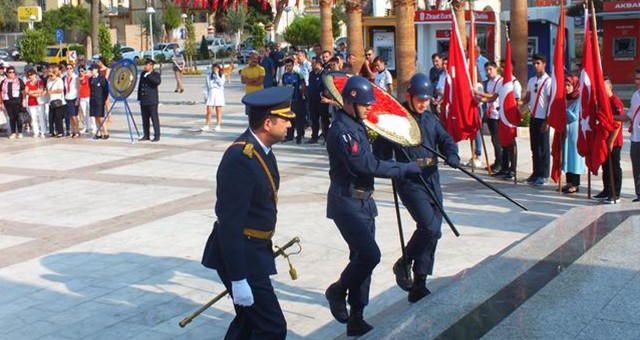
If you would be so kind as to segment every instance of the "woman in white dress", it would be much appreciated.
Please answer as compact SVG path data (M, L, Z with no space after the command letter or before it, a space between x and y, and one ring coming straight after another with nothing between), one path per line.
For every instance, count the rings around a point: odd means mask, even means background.
M207 94L206 103L207 108L206 117L206 123L202 130L202 131L206 131L210 130L210 126L214 109L216 112L216 124L215 131L220 131L221 127L222 109L225 105L224 90L224 80L222 76L220 64L214 63L206 81Z

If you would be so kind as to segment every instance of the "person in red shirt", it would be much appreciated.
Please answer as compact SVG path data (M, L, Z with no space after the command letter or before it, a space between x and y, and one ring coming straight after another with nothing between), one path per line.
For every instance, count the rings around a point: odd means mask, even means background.
M610 152L608 158L602 165L603 173L602 177L603 185L603 190L593 197L598 200L603 200L603 203L611 204L618 200L620 196L622 180L622 171L620 163L621 151L623 144L623 134L621 128L622 124L619 124L618 128L614 130L609 139L608 142ZM612 84L609 78L605 76L605 88L611 104L613 116L621 115L625 114L623 104L619 97L613 92ZM611 171L609 167L610 163L613 169L613 174L615 190L611 189Z
M34 138L40 137L44 139L45 135L44 131L47 127L45 118L44 107L42 103L41 96L43 92L43 83L37 76L35 70L30 69L26 72L28 79L25 84L25 96L27 100L27 111L31 117L33 133Z

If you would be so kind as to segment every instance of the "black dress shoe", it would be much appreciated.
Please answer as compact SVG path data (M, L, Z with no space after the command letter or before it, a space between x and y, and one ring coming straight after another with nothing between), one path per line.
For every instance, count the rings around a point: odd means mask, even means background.
M426 287L426 275L415 275L412 289L411 290L408 295L408 302L414 303L420 300L425 297L431 293Z
M149 136L145 136L141 137L138 141L146 141L150 140Z
M337 286L337 283L334 283L328 287L325 293L325 296L329 303L330 310L333 316L337 321L341 323L345 323L349 320L349 316L346 305L346 292L341 292Z
M302 138L303 137L296 137L296 144L301 144Z
M361 308L357 309L352 309L352 312L348 320L347 325L347 336L352 337L361 336L371 331L374 327L367 323L363 318L363 312Z
M492 173L501 172L502 170L502 166L499 164L493 164L490 168L490 169Z
M159 137L155 137L150 141L153 142L157 142L161 139Z
M507 171L504 175L503 179L506 180L513 180L514 176L514 173L510 171Z
M309 139L306 143L307 144L317 144L318 142L318 138L313 138Z
M499 171L495 172L492 169L492 173L491 176L494 177L500 177L505 175L509 172L501 169Z
M411 263L407 264L402 257L397 260L393 266L393 273L394 273L397 285L402 289L406 291L410 291L413 284L411 274Z

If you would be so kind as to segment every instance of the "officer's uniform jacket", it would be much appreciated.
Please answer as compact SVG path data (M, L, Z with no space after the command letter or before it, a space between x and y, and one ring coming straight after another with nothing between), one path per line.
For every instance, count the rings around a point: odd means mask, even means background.
M277 208L276 209L277 190L279 186L279 173L272 149L268 156L251 132L247 130L226 151L220 163L217 174L217 186L215 211L218 219L205 248L202 263L205 267L216 269L224 269L229 280L234 281L256 276L271 275L276 273L271 240L244 236L243 229L248 228L264 231L271 231L275 229ZM274 191L267 174L255 155L248 156L250 143L267 165L272 176L276 190Z
M328 133L326 145L329 157L330 167L329 173L330 177L330 185L327 203L327 217L334 219L345 215L362 214L363 218L377 217L377 209L371 195L374 189L374 177L396 178L405 176L408 164L380 160L373 155L365 127L361 121L357 121L341 110L335 116ZM356 191L361 192L358 199Z
M408 160L403 152L400 145L390 142L380 137L376 139L374 148L376 152L382 159L386 159L391 158L392 150L396 160L399 162L417 161L419 165L423 168L422 176L430 185L440 202L442 202L442 194L439 180L438 165L438 159L436 155L424 147L419 145L404 148L410 158ZM404 103L405 108L411 113L418 123L421 131L422 145L426 146L434 150L438 150L446 157L458 157L458 148L451 137L438 120L427 110L422 114L415 113ZM422 189L423 185L418 177L399 180L397 183L400 191L409 186L418 186Z
M90 91L90 98L89 105L95 107L104 106L106 101L108 98L108 82L103 76L98 74L96 77L90 77L89 81Z
M161 83L161 77L159 73L155 70L151 72L145 71L141 72L140 79L138 86L138 91L137 98L140 102L140 105L158 105L159 101L158 96L158 88Z

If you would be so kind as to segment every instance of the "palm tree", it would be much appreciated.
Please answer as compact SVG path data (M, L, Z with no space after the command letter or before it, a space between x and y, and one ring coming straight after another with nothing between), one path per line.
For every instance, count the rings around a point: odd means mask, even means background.
M92 3L91 4L91 49L87 49L86 54L88 60L93 55L99 51L99 39L98 41L99 33L99 25L100 21L99 12L99 0L92 0L88 2Z
M347 14L347 43L348 53L355 54L356 60L353 66L353 72L358 73L364 62L364 45L362 31L362 11L368 0L345 0L345 10Z
M528 71L527 67L528 61L528 32L527 9L527 0L510 0L510 37L512 44L512 54L514 61L514 72L516 77L521 84L527 84L528 76Z
M414 15L416 7L416 0L394 0L395 15L396 19L396 55L403 57L396 59L397 83L397 97L402 100L406 91L409 80L414 74L416 70L415 63L416 52L415 43Z
M320 8L321 32L321 43L323 50L333 51L333 39L332 16L332 8L333 0L320 0L319 4Z

